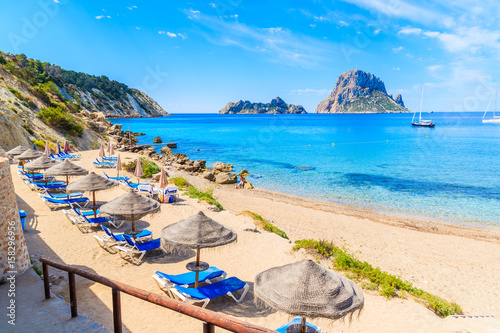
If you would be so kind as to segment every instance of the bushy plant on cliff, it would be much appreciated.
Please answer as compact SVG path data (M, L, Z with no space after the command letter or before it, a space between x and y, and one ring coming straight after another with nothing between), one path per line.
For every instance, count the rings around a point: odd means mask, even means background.
M41 110L37 115L38 118L40 118L49 125L59 129L70 135L77 136L81 136L84 130L83 126L70 114L66 113L61 107L57 106L58 107L42 108Z
M7 62L5 58L0 54L0 64L5 65Z
M356 258L345 250L338 247L332 243L324 240L315 240L309 239L296 241L293 250L297 251L302 248L311 250L324 257L332 260L333 265L338 269L347 273L348 277L360 283L361 287L371 290L378 290L380 294L388 298L397 297L404 297L403 293L407 293L414 297L415 299L440 316L445 317L456 314L462 314L462 309L458 304L449 302L444 299L429 293L412 285L412 283L401 279L401 278L383 271L379 268L375 268L368 263L360 260Z
M148 159L144 157L140 157L142 169L144 174L141 178L149 177L159 172L161 170L160 169L155 162ZM137 160L135 158L134 160L128 163L122 163L123 168L127 171L132 173L135 171L136 165Z
M289 239L285 232L272 224L261 216L259 214L246 210L241 213L242 215L246 215L251 217L256 221L258 226L262 227L266 231L274 233L285 239Z

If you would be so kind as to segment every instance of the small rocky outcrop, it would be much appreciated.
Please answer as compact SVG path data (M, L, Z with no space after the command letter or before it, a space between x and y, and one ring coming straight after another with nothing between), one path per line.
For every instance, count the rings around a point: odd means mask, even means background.
M230 172L221 172L216 175L216 183L221 184L233 184L237 182L237 178L236 173Z
M392 99L387 93L385 86L381 79L371 74L358 69L354 69L341 74L337 80L335 87L331 94L316 107L315 113L383 113L410 112L405 107L401 95L396 96L396 100Z
M153 139L153 143L162 143L162 139L158 136L157 136Z
M160 154L168 155L172 155L173 153L172 149L167 146L163 146L160 151L162 153Z
M305 114L307 113L304 108L300 105L294 105L285 103L284 100L279 97L277 97L269 103L253 103L249 101L245 101L241 100L235 103L229 102L224 108L219 111L219 114Z
M220 172L227 172L232 170L233 169L233 165L231 164L220 162L215 162L212 166L212 171L215 175L216 174Z
M245 169L244 169L237 174L240 176L247 176L251 174Z
M210 181L215 181L215 175L211 172L207 170L203 172L202 177Z

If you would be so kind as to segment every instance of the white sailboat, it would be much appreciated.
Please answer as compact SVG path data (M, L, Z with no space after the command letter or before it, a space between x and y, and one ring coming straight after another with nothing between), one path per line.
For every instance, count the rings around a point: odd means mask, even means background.
M436 125L430 120L426 120L422 119L422 114L421 116L422 110L423 101L424 85L422 88L421 100L420 107L419 118L418 122L415 121L416 111L415 112L413 116L411 124L413 125L411 126L422 127L433 127Z
M485 123L489 123L500 124L500 116L497 116L495 115L496 111L496 103L498 91L498 84L497 87L495 95L495 103L493 113L493 118L485 118L488 111L490 105L493 99L493 94L492 96L489 103L483 116L482 122Z

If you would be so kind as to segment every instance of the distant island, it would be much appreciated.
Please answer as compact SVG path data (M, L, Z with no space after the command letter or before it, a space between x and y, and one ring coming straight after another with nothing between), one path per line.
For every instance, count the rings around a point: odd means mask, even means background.
M381 79L371 74L358 69L354 69L341 74L337 80L336 85L331 94L316 107L315 113L392 113L411 112L405 107L400 93L394 99L392 95L388 95L384 84Z
M307 114L306 110L300 105L294 105L285 103L284 100L279 97L277 97L269 103L253 103L249 101L245 101L241 100L235 103L230 102L222 109L217 113L222 114Z

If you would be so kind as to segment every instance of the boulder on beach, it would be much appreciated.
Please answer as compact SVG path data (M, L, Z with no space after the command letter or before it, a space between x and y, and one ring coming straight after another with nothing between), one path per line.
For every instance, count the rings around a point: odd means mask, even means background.
M172 155L173 153L172 149L167 146L163 146L160 151L162 155L163 154L168 155Z
M157 136L153 139L153 143L162 143L162 139L158 136Z
M240 170L240 173L237 174L240 176L247 176L251 174L245 169L244 168L241 172Z
M244 189L252 189L254 188L252 184L247 180L244 182Z
M232 170L233 169L233 165L232 164L220 162L218 161L219 162L215 162L212 166L213 173L216 174L220 172L228 172Z
M233 184L237 182L237 178L236 173L230 172L221 172L216 175L216 182L219 184Z
M211 172L207 170L208 171L203 172L202 176L204 177L202 178L208 179L210 181L215 181L216 178L214 174Z

